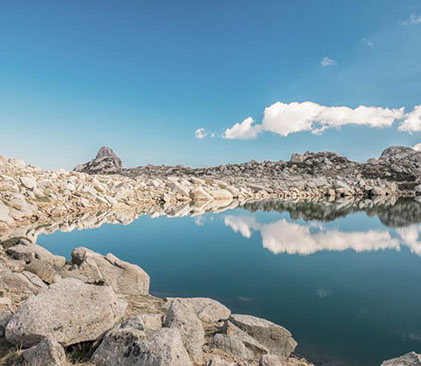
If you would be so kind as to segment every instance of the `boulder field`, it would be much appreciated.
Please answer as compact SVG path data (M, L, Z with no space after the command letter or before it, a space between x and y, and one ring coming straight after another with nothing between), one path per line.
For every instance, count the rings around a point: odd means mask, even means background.
M104 366L190 366L207 365L234 366L259 365L308 366L309 362L293 354L297 344L288 330L267 320L244 314L232 314L227 307L215 300L207 298L170 298L160 299L149 294L149 275L139 267L123 261L110 254L104 256L84 248L77 248L73 251L69 262L44 250L28 240L16 239L15 243L2 243L0 254L0 365L62 366L76 363L72 356L73 349L84 349L77 364Z
M19 159L10 159L0 156L0 233L33 224L39 227L64 217L93 213L138 211L138 213L154 211L154 207L178 207L187 203L199 210L205 207L228 207L251 200L274 198L301 200L319 200L355 197L362 198L414 196L421 193L421 152L408 147L388 147L378 159L369 159L367 163L353 162L332 152L293 154L290 161L262 162L251 161L246 163L222 165L215 167L193 169L179 165L174 167L151 165L127 169L122 167L121 159L109 148L102 147L93 161L77 166L74 171L60 170L56 171L44 170L28 164Z

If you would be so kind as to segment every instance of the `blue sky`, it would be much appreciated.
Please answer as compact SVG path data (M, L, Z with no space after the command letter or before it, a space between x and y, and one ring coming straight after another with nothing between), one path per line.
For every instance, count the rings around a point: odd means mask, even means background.
M305 0L183 1L137 0L117 1L8 0L0 2L0 155L19 157L44 168L70 168L91 158L101 145L109 145L121 156L126 166L163 163L199 166L250 160L287 159L292 152L333 150L357 160L375 156L390 144L411 145L421 142L421 133L416 129L411 132L398 130L404 116L385 127L346 124L337 129L335 117L327 107L344 106L354 109L359 106L373 106L391 110L405 107L405 116L421 103L421 2L417 0ZM264 129L250 139L226 139L226 130L250 117L260 126L265 108L277 102L285 103L317 102L321 113L329 113L330 128L316 135L313 128L282 135ZM197 128L204 128L208 135L202 139L195 138ZM324 66L320 63L326 56L334 65Z

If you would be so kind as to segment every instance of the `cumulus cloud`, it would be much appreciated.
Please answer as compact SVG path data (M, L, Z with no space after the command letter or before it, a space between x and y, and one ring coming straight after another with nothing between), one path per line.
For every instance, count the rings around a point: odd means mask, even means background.
M403 26L404 25L421 24L421 15L417 15L414 13L412 13L408 19L402 22Z
M224 137L228 139L250 139L254 138L258 135L261 130L261 126L253 125L254 121L252 117L245 118L241 123L236 123L233 127L226 129L225 134L224 132Z
M362 42L366 45L370 47L374 47L374 42L373 42L370 40L364 37L362 40Z
M411 133L421 131L421 105L417 106L415 106L412 112L406 114L404 120L400 126L399 125L399 130L404 131Z
M254 124L253 118L249 117L242 122L236 124L231 128L225 130L224 137L230 139L249 139L254 138L260 133L264 131L272 132L284 136L302 131L310 131L314 133L320 133L329 128L339 127L350 124L357 125L363 125L373 127L390 127L394 121L404 118L404 108L394 109L375 107L360 106L353 109L345 106L335 107L324 106L313 102L298 102L286 103L278 102L273 104L265 109L263 119L261 124Z
M333 66L337 65L337 62L333 59L328 58L330 57L325 57L321 60L320 64L325 67L328 66Z
M208 134L204 128L198 128L195 132L195 137L199 139L204 139Z

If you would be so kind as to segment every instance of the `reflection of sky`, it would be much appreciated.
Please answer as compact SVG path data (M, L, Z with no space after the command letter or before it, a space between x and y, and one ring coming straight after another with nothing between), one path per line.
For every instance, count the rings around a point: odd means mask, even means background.
M383 227L372 229L372 222L370 222L370 229L361 224L338 228L337 225L331 225L315 222L308 223L298 220L293 222L283 218L268 222L260 221L258 216L244 215L225 215L223 223L246 238L250 238L254 232L259 232L262 238L262 246L275 254L284 253L305 255L325 250L332 251L340 251L351 249L357 252L390 249L399 251L402 245L408 246L413 254L421 255L421 243L419 239L421 225L414 225L393 230Z

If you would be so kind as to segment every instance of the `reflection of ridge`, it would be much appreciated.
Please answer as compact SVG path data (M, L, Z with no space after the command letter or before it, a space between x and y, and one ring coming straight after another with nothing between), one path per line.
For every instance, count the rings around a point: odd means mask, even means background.
M229 215L224 218L225 225L230 227L233 231L238 232L246 238L250 238L253 231L257 231L261 233L263 247L275 254L283 253L294 254L301 254L305 255L325 250L330 251L342 251L351 249L357 252L389 249L400 250L400 245L403 244L409 247L413 253L421 256L421 244L418 240L421 227L414 226L407 228L401 228L396 230L401 239L393 238L389 231L370 230L365 232L343 232L336 230L329 230L322 227L317 229L310 225L305 225L289 222L285 219L270 223L259 223L254 217L248 216L231 216Z
M240 206L252 212L258 211L271 212L269 211L288 212L292 219L302 219L306 221L314 220L323 221L332 221L355 212L365 211L368 216L378 216L381 222L388 227L401 227L417 223L421 223L421 203L415 199L401 198L397 200L381 198L371 200L358 200L352 199L344 201L320 202L298 202L275 200L271 200L249 201Z

